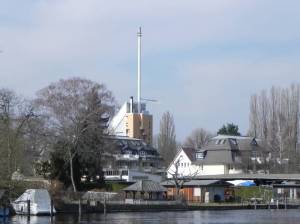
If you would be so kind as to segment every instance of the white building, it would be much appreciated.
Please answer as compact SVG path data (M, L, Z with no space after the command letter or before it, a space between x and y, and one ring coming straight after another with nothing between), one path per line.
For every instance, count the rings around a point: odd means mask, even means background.
M181 147L176 155L174 159L170 164L167 169L167 177L172 179L172 175L176 175L176 174L180 177L186 176L190 176L200 171L199 167L196 166L191 163L195 161L195 149L188 147Z
M152 144L153 126L153 118L151 114L146 110L146 104L141 102L140 107L140 111L138 111L138 104L133 102L132 96L129 102L125 102L118 112L112 119L109 124L109 133L117 136L141 139L145 142L150 145Z
M264 165L262 157L261 155L263 151L256 139L249 137L218 135L210 140L208 144L201 149L197 149L182 147L177 154L167 170L167 174L168 178L172 178L172 174L177 172L179 176L188 176L211 175L234 174L241 173L245 170L250 170Z
M108 148L102 157L102 163L104 175L105 180L117 181L134 182L138 180L147 180L160 181L162 176L164 176L165 171L162 167L162 158L159 154L156 149L139 139L125 137L115 136L109 136L105 138L105 146Z

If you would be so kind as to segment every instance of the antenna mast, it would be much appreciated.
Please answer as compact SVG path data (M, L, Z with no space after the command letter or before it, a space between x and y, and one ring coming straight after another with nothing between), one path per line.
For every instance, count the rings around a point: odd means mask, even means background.
M141 27L139 27L139 32L137 33L138 39L138 92L137 96L138 104L138 113L141 113L141 38L142 36Z

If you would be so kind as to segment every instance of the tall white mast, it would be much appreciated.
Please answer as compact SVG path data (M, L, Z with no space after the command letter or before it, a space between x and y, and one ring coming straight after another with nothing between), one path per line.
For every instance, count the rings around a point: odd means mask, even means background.
M142 35L141 28L140 26L139 31L137 34L138 38L138 92L137 96L138 106L138 113L141 113L141 39Z

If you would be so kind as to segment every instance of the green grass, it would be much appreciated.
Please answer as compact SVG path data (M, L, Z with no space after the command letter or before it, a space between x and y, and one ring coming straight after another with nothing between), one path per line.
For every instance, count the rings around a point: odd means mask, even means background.
M122 190L123 189L129 185L127 184L119 183L111 182L107 182L106 185L106 189L113 192L118 192Z
M235 190L235 195L236 199L238 199L242 202L246 201L250 201L251 198L262 198L265 202L270 200L272 196L272 191L270 188L258 186L253 186L251 187L236 187Z

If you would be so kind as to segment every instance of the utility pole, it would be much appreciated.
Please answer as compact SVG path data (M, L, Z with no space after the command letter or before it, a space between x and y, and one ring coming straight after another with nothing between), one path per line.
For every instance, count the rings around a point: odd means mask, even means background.
M138 38L138 72L137 70L138 74L138 92L137 96L139 97L137 97L138 103L138 113L141 113L141 39L142 35L141 28L140 26L139 31L137 34Z

